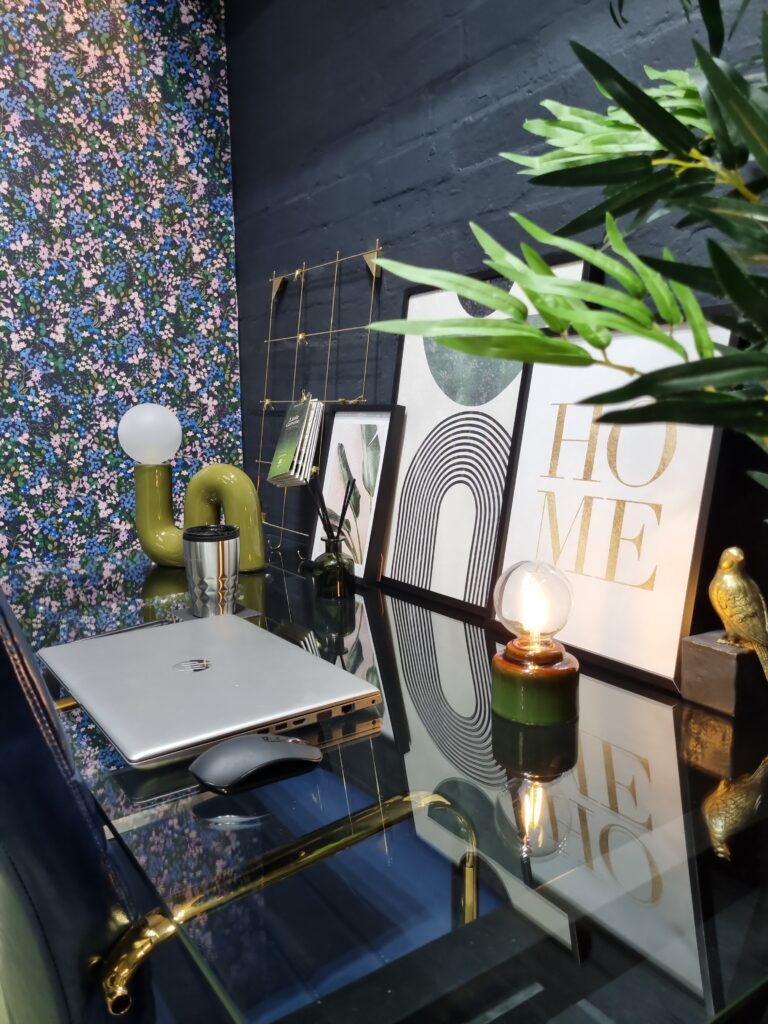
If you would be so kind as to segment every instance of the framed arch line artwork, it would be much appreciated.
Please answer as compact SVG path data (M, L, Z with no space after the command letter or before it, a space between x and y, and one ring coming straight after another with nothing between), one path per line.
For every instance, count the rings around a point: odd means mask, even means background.
M522 419L526 376L522 363L474 357L442 346L430 337L406 335L402 342L396 401L407 409L382 581L415 593L429 594L446 604L466 610L485 610L491 589L498 536L509 485L513 441ZM412 289L406 292L404 318L415 321L497 314L476 303L442 290ZM580 278L584 270L581 261L552 266L558 275ZM509 287L500 277L489 282Z

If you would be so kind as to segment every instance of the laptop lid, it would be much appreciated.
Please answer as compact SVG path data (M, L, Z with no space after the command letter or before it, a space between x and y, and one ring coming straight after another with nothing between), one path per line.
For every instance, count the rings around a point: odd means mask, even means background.
M378 688L239 617L224 615L100 636L39 650L41 658L106 734L129 764L148 767L194 754L223 737L251 731L276 731L299 727L376 704L382 699Z

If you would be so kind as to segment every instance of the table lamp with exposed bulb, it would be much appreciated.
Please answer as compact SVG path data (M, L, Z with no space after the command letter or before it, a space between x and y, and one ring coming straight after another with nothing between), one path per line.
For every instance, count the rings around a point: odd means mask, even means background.
M515 722L532 725L548 725L577 719L579 662L553 637L565 626L572 602L571 588L564 574L546 562L522 561L505 571L499 579L494 590L494 605L498 619L516 636L507 643L504 652L495 656L492 665L494 711Z
M492 747L495 760L507 772L507 786L497 795L496 824L499 834L519 849L523 879L534 885L531 861L556 855L563 850L571 827L571 808L561 782L576 765L578 750L578 661L553 637L565 626L572 604L571 588L564 574L546 562L522 561L502 574L494 590L494 605L498 618L515 636L492 661Z
M118 424L118 440L125 453L135 461L134 478L136 505L136 526L142 550L158 565L168 567L184 567L183 530L176 526L173 510L171 464L182 442L182 426L172 410L156 403L142 403L127 410ZM251 572L263 569L266 561L261 508L256 487L246 473L231 464L215 464L204 467L193 476L187 488L184 504L184 527L219 524L223 516L223 522L240 527L240 571Z

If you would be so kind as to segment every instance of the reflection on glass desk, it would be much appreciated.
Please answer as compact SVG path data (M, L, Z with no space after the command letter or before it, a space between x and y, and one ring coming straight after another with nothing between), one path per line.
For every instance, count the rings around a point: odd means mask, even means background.
M183 762L152 771L131 770L80 708L62 715L80 769L120 841L142 869L164 908L212 891L235 892L250 866L320 830L350 828L368 808L383 815L391 800L409 794L438 794L458 812L452 817L425 806L356 843L182 925L185 939L220 994L223 1019L305 1022L536 1021L564 1024L708 1021L745 998L768 978L768 897L765 823L759 813L738 812L726 843L730 861L715 855L702 803L728 805L735 789L758 793L768 741L761 723L737 723L649 692L622 688L596 673L583 671L570 761L567 733L554 755L560 766L541 788L534 843L520 833L520 784L510 737L492 711L490 663L501 636L378 590L366 590L344 617L317 608L307 579L273 567L263 576L248 579L238 598L245 617L381 686L384 707L318 725L308 738L326 751L320 769L227 798L200 791ZM99 565L33 565L7 570L3 585L32 643L37 646L188 615L183 573L153 568L139 555ZM477 844L477 903L466 913L467 858ZM748 1008L727 1019L759 1020Z

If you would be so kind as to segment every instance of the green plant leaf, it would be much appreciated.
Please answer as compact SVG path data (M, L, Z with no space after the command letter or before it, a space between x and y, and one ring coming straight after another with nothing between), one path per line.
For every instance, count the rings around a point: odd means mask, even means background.
M584 328L595 330L603 328L608 330L645 337L666 347L677 354L683 360L688 360L688 354L685 348L670 335L657 327L645 325L616 313L598 310L587 309L570 311L567 318L571 327L581 334Z
M504 261L509 255L508 251L502 244L498 242L476 223L470 222L470 229L484 252L493 260Z
M709 267L661 259L643 254L642 259L651 269L677 281L695 290L705 292L711 295L722 295L722 288L713 270Z
M673 325L681 322L682 316L672 293L661 275L646 265L629 247L625 241L613 217L607 213L606 218L606 233L610 244L615 252L629 262L643 282L655 304L663 321Z
M707 244L713 269L725 292L738 308L763 334L764 338L768 342L768 303L764 292L755 286L749 275L745 274L728 252L714 240L710 239Z
M370 324L371 329L390 333L431 337L437 340L447 336L466 337L487 337L491 338L508 335L513 333L519 336L538 337L541 332L538 328L509 319L495 319L476 317L462 317L420 321L407 319L377 322Z
M738 132L740 137L764 173L768 173L768 119L756 104L752 102L748 95L748 84L732 67L727 74L720 65L694 39L693 44L701 68L724 115L728 116Z
M693 335L697 352L700 358L708 358L714 355L714 346L708 330L706 319L701 308L692 291L686 286L678 282L670 280L670 287L681 306ZM674 259L670 251L665 248L664 253L665 259L673 263Z
M512 212L511 215L518 225L539 243L561 249L595 266L613 278L632 295L637 298L642 298L646 291L645 286L638 276L623 264L602 252L582 243L549 233L521 215Z
M768 488L768 473L762 471L752 470L748 470L747 475L764 488Z
M552 304L541 295L527 290L526 294L549 328L558 334L564 333L569 328L569 318L557 314ZM526 243L521 243L521 251L529 267L534 271L547 277L556 275L554 271L538 252ZM610 342L610 332L601 328L595 329L583 328L579 331L586 342L600 349L605 349ZM561 297L556 304L567 312L573 309L588 309L583 302L571 299L566 301ZM497 272L506 273L507 267L497 268Z
M583 348L567 340L549 337L541 331L537 338L517 334L513 325L508 336L495 338L443 337L435 340L446 347L472 355L523 362L542 363L571 366L587 366L595 361Z
M378 476L381 457L381 445L377 426L373 424L365 424L361 426L363 452L362 469L363 484L369 496L373 497Z
M647 396L656 398L709 388L723 388L754 381L757 375L764 375L768 380L768 354L748 351L739 353L731 350L732 354L711 358L665 368L645 374L618 388L591 396L582 403L590 405L619 403Z
M642 156L620 157L579 166L546 172L534 176L531 180L533 184L552 187L583 187L609 185L634 182L651 172L652 168L650 157Z
M538 275L514 265L508 253L506 260L500 261L500 266L508 265L506 273L510 280L515 281L523 288L542 294L545 298L556 296L614 309L640 324L652 326L652 315L649 309L640 301L617 289L582 280L574 281L555 276L549 277Z
M728 428L751 434L764 435L768 433L768 402L761 400L744 401L716 393L703 392L688 398L666 398L656 402L628 409L610 410L600 418L600 422L631 424L658 422L672 422Z
M710 51L715 57L721 53L725 36L725 29L722 12L720 5L720 0L699 0L699 8L707 33Z
M580 44L572 41L571 46L579 60L616 103L628 112L632 118L658 140L662 148L682 156L687 156L690 150L698 145L696 137L688 128L603 59L593 52Z
M734 310L733 314L712 312L709 317L712 324L719 326L740 338L752 343L752 347L762 348L765 344L765 334L758 330L752 322L745 319L741 314ZM716 344L716 348L721 347Z
M422 268L398 262L390 259L381 258L377 261L379 266L401 278L417 283L448 291L508 315L518 320L524 320L527 314L526 306L519 300L500 288L467 276L447 271Z
M603 225L606 213L610 212L616 217L634 210L649 202L655 202L675 188L676 180L673 172L668 168L661 168L624 189L614 192L588 210L583 212L558 229L557 234L573 236L595 227Z
M353 477L348 460L344 444L340 442L337 446L337 458L339 469L345 488L346 488ZM355 517L359 517L361 496L356 481L351 491L351 497L349 505Z
M716 100L707 80L701 71L697 70L695 78L701 99L704 104L712 129L720 158L724 166L728 168L739 168L745 164L749 155L746 147L734 140L733 131Z

